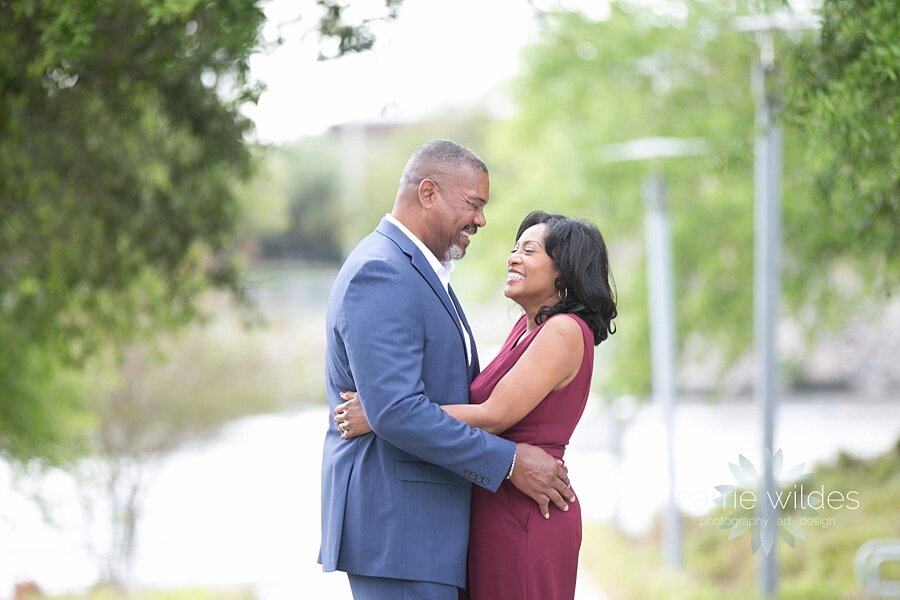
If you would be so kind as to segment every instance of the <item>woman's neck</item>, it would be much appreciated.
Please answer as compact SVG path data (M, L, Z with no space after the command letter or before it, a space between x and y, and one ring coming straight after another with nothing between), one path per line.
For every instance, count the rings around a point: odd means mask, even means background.
M526 326L526 331L529 332L535 329L538 325L536 319L541 308L548 306L552 306L556 304L559 299L555 296L546 298L543 302L537 302L522 307L525 312L527 321Z

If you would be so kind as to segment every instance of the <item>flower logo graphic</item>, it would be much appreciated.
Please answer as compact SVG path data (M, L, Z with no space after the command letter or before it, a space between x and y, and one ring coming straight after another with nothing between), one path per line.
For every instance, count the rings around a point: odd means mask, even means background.
M783 472L783 452L779 449L774 455L767 449L767 457L771 460L773 476L776 484L774 494L768 491L765 497L759 497L762 478L759 471L750 460L739 454L738 463L728 463L737 485L724 485L714 486L720 495L713 503L731 512L722 520L721 529L730 529L728 540L736 539L751 531L751 548L754 553L761 549L767 556L774 547L776 534L793 548L797 540L807 539L804 530L788 516L778 516L776 512L790 509L793 514L818 515L817 511L804 502L802 484L798 493L797 484L808 479L813 473L804 473L805 463L800 463ZM769 517L760 516L756 508L763 502L768 503L772 510Z

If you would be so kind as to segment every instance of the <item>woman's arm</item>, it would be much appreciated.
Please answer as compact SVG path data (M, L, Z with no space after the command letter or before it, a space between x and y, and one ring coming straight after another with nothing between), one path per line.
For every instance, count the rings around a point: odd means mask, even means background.
M441 407L451 416L470 425L494 434L500 434L521 420L543 400L549 393L566 385L575 377L583 361L584 345L582 329L573 318L554 317L549 320L517 362L498 383L489 398L483 404L463 404L445 405ZM346 402L336 407L334 422L343 426L341 439L349 439L371 431L356 392L345 392L340 395Z
M516 363L497 384L488 399L482 404L441 406L448 414L474 427L479 427L490 433L499 434L516 424L535 408L547 395L569 383L579 371L584 355L583 333L578 322L571 318L554 317L548 321Z

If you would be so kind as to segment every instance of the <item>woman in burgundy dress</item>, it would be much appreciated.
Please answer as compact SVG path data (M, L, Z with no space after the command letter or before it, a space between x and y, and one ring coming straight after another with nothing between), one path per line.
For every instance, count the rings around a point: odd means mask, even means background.
M524 310L495 359L476 377L471 386L471 404L442 406L454 418L511 440L540 446L560 461L589 396L594 347L614 331L612 324L617 312L609 277L607 250L600 232L591 223L537 210L526 216L519 228L514 249L507 262L509 270L504 293ZM542 515L537 504L505 480L495 494L473 486L468 568L469 581L468 596L471 600L561 600L574 598L577 563L582 534L580 507L575 501L565 513L550 504L551 515ZM370 431L355 394L347 393L348 402L338 407L336 421L345 424L347 439Z

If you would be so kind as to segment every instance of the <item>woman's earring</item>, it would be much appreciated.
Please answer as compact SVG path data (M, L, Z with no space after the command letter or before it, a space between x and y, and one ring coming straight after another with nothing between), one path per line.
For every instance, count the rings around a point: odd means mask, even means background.
M566 301L567 297L567 288L562 289L564 290L558 290L558 295L560 302ZM562 293L565 292L565 294Z

